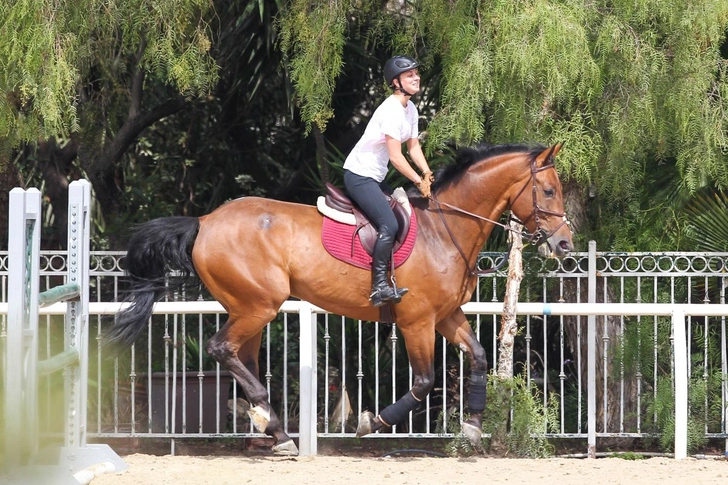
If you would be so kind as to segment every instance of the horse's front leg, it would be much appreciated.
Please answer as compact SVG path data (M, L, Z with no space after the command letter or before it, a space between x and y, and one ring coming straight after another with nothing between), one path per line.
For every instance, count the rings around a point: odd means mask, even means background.
M481 448L482 426L482 420L486 402L487 370L487 361L484 349L478 340L471 326L462 310L458 309L436 325L436 329L450 342L466 353L470 361L471 366L470 377L470 386L467 401L467 418L462 423L462 432L476 448Z
M278 455L298 455L298 448L290 437L286 434L280 421L269 402L269 396L266 389L258 379L258 367L257 354L259 350L262 337L262 330L257 331L254 335L247 337L241 345L234 344L239 338L232 338L231 324L235 321L231 319L206 343L206 349L209 355L227 369L241 386L251 406L248 413L255 427L259 432L267 434L277 440L271 451Z
M384 408L376 418L371 412L362 412L357 430L357 437L361 437L386 427L394 426L406 418L409 412L417 408L419 404L429 393L432 389L434 384L434 351L435 333L432 325L415 325L416 329L411 326L401 325L400 329L403 335L408 356L414 377L413 387L394 403Z

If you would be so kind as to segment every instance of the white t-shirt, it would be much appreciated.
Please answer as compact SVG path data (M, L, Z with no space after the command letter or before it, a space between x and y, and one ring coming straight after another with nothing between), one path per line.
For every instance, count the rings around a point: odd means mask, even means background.
M361 176L370 177L379 182L383 181L388 171L389 157L385 134L403 143L410 139L418 137L418 110L410 100L404 108L398 98L391 95L377 108L367 125L364 133L347 157L343 168Z

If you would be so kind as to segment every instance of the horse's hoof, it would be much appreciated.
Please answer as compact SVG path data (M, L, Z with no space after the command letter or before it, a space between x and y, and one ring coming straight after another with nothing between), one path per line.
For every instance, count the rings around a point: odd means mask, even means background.
M270 421L270 415L268 411L258 405L248 410L248 414L255 427L259 432L264 433Z
M482 445L481 438L482 440L482 431L480 428L466 422L462 422L461 429L462 434L468 439L475 448L480 448Z
M291 438L286 441L281 443L276 444L272 449L273 454L279 456L288 456L299 455L299 450Z
M356 433L356 437L361 437L372 433L374 424L374 419L375 417L373 413L368 411L364 411L360 416L359 422Z

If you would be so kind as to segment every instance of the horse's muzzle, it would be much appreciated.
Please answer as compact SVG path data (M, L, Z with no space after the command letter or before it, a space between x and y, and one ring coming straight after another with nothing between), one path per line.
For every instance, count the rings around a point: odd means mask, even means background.
M553 257L560 258L565 256L574 249L573 248L572 242L566 239L558 238L552 236L539 246L538 247L538 253L543 257Z

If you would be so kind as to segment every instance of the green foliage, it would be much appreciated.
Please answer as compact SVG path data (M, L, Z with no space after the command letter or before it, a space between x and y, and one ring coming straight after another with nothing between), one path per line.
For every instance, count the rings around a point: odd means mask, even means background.
M552 394L546 401L545 407L543 395L535 384L528 385L525 378L520 374L512 378L502 379L491 373L488 380L488 401L483 416L483 432L491 434L491 444L495 441L505 445L509 453L521 457L538 458L552 456L554 451L546 436L547 432L558 432L559 414L559 403L556 395ZM504 425L510 417L509 426ZM510 409L510 416L506 414Z
M639 453L631 452L625 452L621 453L615 453L609 457L617 458L629 461L643 460L647 458L645 455Z
M454 140L463 144L470 144L483 139L486 119L483 107L493 99L494 89L492 72L493 66L493 52L488 46L483 24L475 15L477 11L475 2L445 2L438 0L422 2L421 19L424 25L424 33L437 47L442 58L443 78L442 107L429 124L427 146L430 155L436 149L443 148L445 141Z
M0 36L4 40L0 45L0 93L0 140L13 145L24 139L34 139L56 133L65 134L78 127L74 105L75 93L75 83L78 77L77 58L79 40L75 33L66 29L69 18L64 9L54 9L48 2L41 0L23 0L15 2L3 2L0 6Z
M625 327L625 333L614 357L615 363L614 368L622 368L626 373L635 374L643 381L641 398L644 404L644 416L653 417L647 422L643 422L643 431L657 433L659 446L666 452L674 451L675 423L675 399L672 371L671 319L667 318L651 319L631 320ZM705 430L720 429L722 412L720 400L722 384L720 330L717 326L706 325L691 325L690 365L691 375L688 385L688 452L693 453L706 444ZM677 298L685 297L683 288L673 287ZM667 302L667 297L658 300Z
M143 142L144 160L133 160L139 152L108 162L120 165L115 174L144 191L144 175L154 170L142 165L164 159L165 195L174 200L143 201L143 205L183 214L214 206L243 192L293 199L306 199L291 191L317 166L310 129L315 125L335 149L346 154L384 92L380 67L394 53L408 53L422 61L423 89L415 99L422 115L421 132L428 159L434 159L446 149L481 142L566 142L556 165L572 193L589 191L587 223L578 229L599 241L599 247L626 250L682 249L694 243L684 209L691 196L728 188L728 58L728 3L722 0L581 2L571 0L477 1L418 0L410 2L276 0L239 2L199 0L19 0L0 4L0 162L13 158L18 147L56 138L58 147L71 140L83 148L65 176L96 173L97 155L115 137L134 110L143 112L181 95L200 104L160 129L147 129ZM137 64L145 75L141 106L130 104ZM104 201L104 208L131 206L137 200ZM35 165L34 155L26 155L20 164ZM193 147L190 138L210 139ZM121 188L122 199L136 190ZM121 225L136 217L122 214Z
M291 77L296 88L296 95L301 106L301 116L307 127L308 132L315 123L323 132L328 121L333 115L331 101L336 80L341 71L343 46L345 42L346 14L349 8L348 0L322 1L292 0L287 10L280 18L281 35L280 44L282 51L289 55Z
M709 194L698 194L689 205L686 212L689 218L689 232L688 236L692 246L697 250L719 252L725 251L728 247L728 193L722 191Z
M208 371L217 369L218 364L207 352L204 347L206 342L215 334L218 329L214 322L207 321L197 327L192 326L186 327L186 334L180 336L180 340L184 339L184 349L182 349L185 362L185 369L192 371Z
M194 96L209 92L217 79L217 67L210 54L211 44L206 16L210 10L210 3L204 0L90 0L50 2L42 0L21 0L16 2L3 2L0 6L0 35L4 40L0 45L0 92L0 146L15 146L21 142L57 136L64 137L81 130L80 106L91 96L100 102L93 109L122 109L125 113L129 106L113 106L111 102L116 99L126 99L127 92L122 85L128 78L127 61L143 51L142 67L150 77L173 86L181 95Z
M648 398L647 411L656 417L652 427L659 434L659 445L666 452L674 451L675 429L675 401L674 390L670 379L665 377L658 379L657 389L653 398ZM706 382L701 378L694 378L689 381L688 397L687 450L689 455L694 453L707 443L705 435L706 424L705 413L705 406L707 387Z
M120 49L127 54L137 53L142 45L147 46L143 52L142 65L150 76L171 85L184 96L195 96L208 93L217 81L217 67L210 55L211 44L209 27L206 18L210 10L210 3L204 0L163 0L150 3L144 0L114 1L87 0L91 11L98 16L99 23L91 23L86 47L94 51L87 51L91 62L106 61L99 54L109 54L109 61L119 61L113 57L118 55ZM116 67L113 63L105 63L101 66L112 70Z
M455 431L455 437L445 445L445 453L451 457L466 457L478 454L480 452L473 445L469 439L459 432L459 428Z
M728 61L719 49L725 44L728 21L728 3L718 0L660 2L656 1L583 2L542 0L481 2L469 1L421 0L407 4L375 8L369 1L353 4L365 14L349 16L345 39L364 39L362 60L373 54L385 58L374 49L380 45L415 55L423 61L423 72L434 71L416 102L434 107L431 113L422 111L430 121L423 131L428 157L449 144L470 145L484 138L492 142L544 141L566 142L558 166L563 179L591 189L596 234L607 244L629 249L676 247L685 241L684 215L665 191L656 202L656 174L669 173L672 177L669 185L687 196L705 186L728 187ZM308 123L316 112L328 116L332 78L321 67L339 66L337 62L321 63L328 55L330 41L324 41L324 55L315 59L303 33L313 31L326 40L329 28L320 25L330 14L304 16L319 3L299 0L291 4L288 21L280 24L292 64L299 99L315 108L303 115ZM319 77L325 77L317 93L311 88Z

